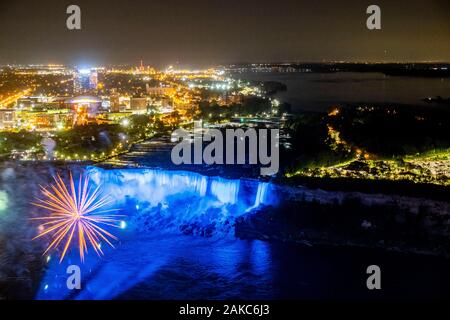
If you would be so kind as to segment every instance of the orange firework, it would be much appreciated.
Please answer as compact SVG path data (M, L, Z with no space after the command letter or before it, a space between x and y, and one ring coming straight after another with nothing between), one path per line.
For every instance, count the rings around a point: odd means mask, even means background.
M50 233L52 238L51 242L45 251L44 255L53 248L57 248L60 244L64 242L63 250L61 255L60 262L62 262L71 243L76 234L78 238L78 244L81 261L84 261L84 256L88 251L88 242L98 255L104 254L99 243L103 240L112 247L114 247L110 239L118 240L116 237L98 225L103 225L120 228L121 221L116 219L122 215L106 214L109 212L117 211L117 209L99 210L112 202L110 198L106 196L102 196L100 190L100 185L93 189L89 184L89 176L84 177L80 174L79 182L76 188L71 172L70 175L70 183L67 188L59 174L54 179L56 183L48 188L41 187L41 191L45 198L32 203L34 205L48 210L50 214L46 217L36 218L32 220L42 220L47 221L42 224L43 230L34 240Z

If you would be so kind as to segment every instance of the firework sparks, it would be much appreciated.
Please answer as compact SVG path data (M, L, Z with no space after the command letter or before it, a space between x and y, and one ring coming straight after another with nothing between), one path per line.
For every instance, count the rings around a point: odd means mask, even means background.
M73 239L78 237L78 247L81 261L84 261L85 254L88 252L88 244L90 244L98 255L104 255L99 242L104 241L114 248L111 239L116 240L118 239L100 226L107 226L120 228L122 222L118 219L122 215L108 214L118 209L101 210L113 201L107 196L102 196L100 190L100 185L94 189L89 184L89 176L84 177L80 174L77 188L70 172L70 182L67 187L58 173L54 178L55 184L45 187L40 187L44 198L31 203L34 205L49 211L49 216L32 219L45 221L42 225L43 229L33 240L46 235L51 235L51 242L43 254L62 245L63 250L59 261L62 262Z

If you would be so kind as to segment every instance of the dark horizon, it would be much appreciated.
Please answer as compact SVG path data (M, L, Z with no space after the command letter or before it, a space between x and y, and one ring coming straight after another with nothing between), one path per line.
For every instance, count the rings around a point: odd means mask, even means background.
M27 0L21 2L2 0L0 4L0 64L57 64L87 66L128 64L137 65L142 59L144 64L159 67L178 65L182 67L206 67L243 62L254 63L295 62L403 62L450 62L450 3L445 0L427 1L423 0L390 2L385 0L376 1L382 11L382 30L369 31L366 27L366 8L373 2L352 0L337 2L328 0L312 4L308 1L281 0L276 2L247 0L242 2L232 0L225 3L214 0L207 1L201 0L190 2L171 0L162 2L138 0L131 2L120 0L89 2L85 0L73 1L62 1L50 0L38 2ZM66 9L71 3L81 6L82 30L70 31L66 28Z
M359 65L363 64L374 65L408 65L412 64L423 65L450 65L450 61L433 60L427 61L362 61L364 60L356 61L329 60L315 61L289 61L234 61L212 65L207 65L199 67L199 70L202 69L233 66L266 65L270 65L274 66L281 65L317 65L325 64L336 65ZM28 66L53 66L51 65L69 67L89 68L106 67L136 67L140 66L141 61L145 67L157 67L149 63L145 63L145 60L141 60L133 61L114 63L104 63L100 62L96 64L90 64L62 63L52 61L30 62L11 63L9 62L0 64L1 67ZM168 67L172 67L176 68L177 65L168 64L164 65L161 65L157 68L161 70ZM189 67L185 64L179 64L180 67ZM197 65L190 65L194 68L197 68Z

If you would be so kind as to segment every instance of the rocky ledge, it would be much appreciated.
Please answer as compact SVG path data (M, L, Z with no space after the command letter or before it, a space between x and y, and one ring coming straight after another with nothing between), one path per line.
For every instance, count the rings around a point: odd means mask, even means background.
M366 194L355 192L335 192L302 188L289 188L283 187L284 198L276 208L271 206L261 207L236 220L235 229L236 237L244 239L254 239L298 242L311 246L317 245L352 246L375 248L421 254L429 254L450 257L450 203L417 198L390 195Z

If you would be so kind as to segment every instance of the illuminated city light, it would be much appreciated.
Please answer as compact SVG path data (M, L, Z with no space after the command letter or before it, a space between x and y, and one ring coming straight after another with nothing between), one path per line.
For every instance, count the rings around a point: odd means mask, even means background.
M80 69L78 70L80 74L86 74L84 75L90 74L91 70L89 69Z
M121 121L121 125L124 127L128 127L130 124L130 123L129 119L124 119Z

